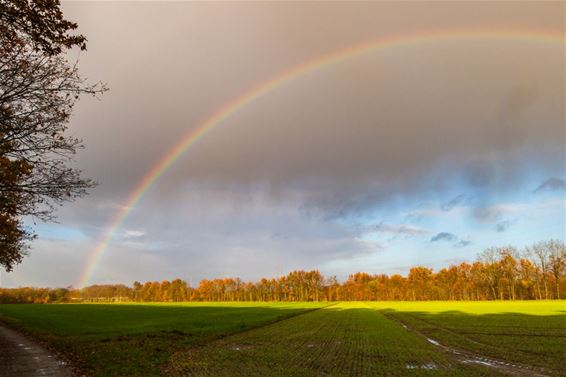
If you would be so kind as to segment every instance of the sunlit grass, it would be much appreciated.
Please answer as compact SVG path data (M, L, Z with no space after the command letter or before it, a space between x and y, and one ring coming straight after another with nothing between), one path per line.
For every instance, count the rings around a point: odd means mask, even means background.
M533 315L553 315L566 314L566 300L546 300L542 301L421 301L417 302L397 301L388 301L372 302L371 305L376 308L383 309L390 309L413 312L417 311L422 311L430 313L437 313L449 311L458 311L470 314L484 314L515 313Z

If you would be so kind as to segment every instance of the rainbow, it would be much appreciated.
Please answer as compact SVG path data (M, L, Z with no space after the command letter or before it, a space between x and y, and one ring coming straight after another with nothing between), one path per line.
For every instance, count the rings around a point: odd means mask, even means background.
M77 287L84 287L88 282L117 231L127 218L132 209L137 205L151 186L192 146L214 128L224 122L232 115L258 98L276 89L286 83L323 67L329 66L368 52L382 50L394 47L440 41L459 40L492 39L504 39L564 44L565 37L563 31L541 30L444 30L396 36L370 41L326 54L283 71L268 80L257 85L223 105L196 128L191 130L160 159L145 175L136 185L120 208L114 215L107 225L104 233L88 257L84 269L81 273Z

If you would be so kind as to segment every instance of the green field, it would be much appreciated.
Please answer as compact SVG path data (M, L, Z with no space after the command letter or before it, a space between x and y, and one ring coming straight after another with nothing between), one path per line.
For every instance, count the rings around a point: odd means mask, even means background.
M379 376L428 375L467 376L503 375L504 370L466 361L450 351L455 349L505 362L512 362L523 371L545 372L550 375L566 375L561 366L566 355L566 303L562 301L535 302L381 302L328 304L322 303L245 303L127 304L0 305L0 318L11 325L24 329L67 355L87 374L93 376L123 376L160 375L185 376ZM442 347L431 343L427 338L440 342Z
M281 304L241 303L213 303L163 304L64 304L42 305L0 305L0 318L31 333L69 356L82 371L91 376L126 376L159 375L162 367L173 353L184 348L197 346L226 335L277 321L325 305L316 303L289 303Z
M522 302L478 302L474 303L460 302L422 302L418 303L396 302L387 302L371 303L376 309L383 310L387 317L399 321L412 329L445 345L475 352L498 359L542 367L552 370L554 374L564 375L563 366L566 359L566 301L524 301Z

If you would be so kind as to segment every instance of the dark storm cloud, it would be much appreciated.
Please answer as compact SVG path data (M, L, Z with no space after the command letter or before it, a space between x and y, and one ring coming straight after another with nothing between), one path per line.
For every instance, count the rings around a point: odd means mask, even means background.
M512 175L520 175L522 164L519 154L529 155L534 164L552 168L563 148L563 45L544 49L533 41L523 47L496 40L486 43L429 43L426 49L403 47L387 53L369 53L302 76L255 100L219 124L186 153L159 182L159 191L173 193L186 183L215 181L227 191L261 182L274 200L300 196L306 213L321 212L328 220L370 211L394 198L411 198L436 189L436 178L449 183L463 177L464 184L485 194L503 189ZM102 184L95 191L98 199L107 198L118 204L144 175L180 138L233 98L283 70L326 52L389 35L359 10L365 7L389 26L394 6L360 5L353 6L277 5L278 13L267 5L223 7L181 3L168 6L120 4L114 5L68 6L83 12L86 20L79 23L93 43L81 64L88 76L107 80L111 90L102 102L83 102L75 119L88 147L79 157L79 165ZM530 5L501 6L520 18ZM240 28L244 18L247 25L263 24L261 35L250 36L250 28ZM145 24L167 18L165 27L148 33ZM301 9L304 16L291 27L285 15L293 15L293 9ZM414 26L402 18L394 28L407 35ZM276 40L289 40L289 32L303 36L291 46L272 42ZM336 38L309 32L313 21ZM114 41L118 32L130 42L127 50ZM547 25L555 23L554 11L549 5ZM339 14L344 23L326 27ZM520 135L532 133L536 123L536 136L529 140ZM490 53L493 43L502 53L495 56ZM103 18L108 25L102 30L97 20ZM487 21L494 13L482 8ZM419 5L402 10L412 14ZM440 17L434 22L447 23L449 19ZM260 52L264 59L252 59ZM124 16L129 20L124 31ZM209 28L212 19L217 28Z
M544 181L532 192L537 193L545 191L564 191L566 188L566 183L564 179L556 178L557 177L552 177Z
M245 104L204 135L167 170L130 213L99 272L100 282L119 275L124 281L204 275L251 277L252 272L270 276L281 269L317 267L328 261L360 257L380 248L359 240L360 232L348 223L357 216L382 211L411 211L411 204L454 197L441 208L447 211L464 202L453 194L463 192L477 209L473 215L480 221L498 221L501 209L491 205L490 197L522 188L523 172L534 169L546 176L559 176L564 167L564 45L494 38L477 40L431 41L371 52L325 66L277 86L270 92ZM178 142L231 101L286 70L326 54L369 41L436 30L517 30L564 29L564 5L559 2L430 3L362 2L199 3L195 2L64 2L64 12L89 39L88 52L80 57L79 69L86 78L105 81L111 89L100 101L84 98L76 106L69 133L84 139L86 149L78 154L76 165L101 184L85 199L61 208L59 222L79 229L90 239L76 247L84 258L104 233L105 228L143 177ZM418 237L420 230L385 219L379 231ZM26 276L41 276L42 259L37 257ZM51 251L58 245L40 244Z
M448 88L444 100L434 95L423 98L423 88L432 85L435 79L393 83L382 77L379 87L362 82L345 70L337 75L313 75L319 80L293 83L238 114L231 125L222 125L210 135L209 144L201 143L193 152L194 159L186 161L187 171L194 171L196 177L216 176L228 182L263 180L268 182L272 191L280 193L293 186L304 194L305 208L325 213L332 218L371 210L395 197L410 198L434 188L428 181L437 177L448 180L463 176L463 184L470 188L479 198L508 189L509 185L521 182L522 162L519 156L525 148L542 149L546 151L531 156L539 166L553 166L562 148L561 114L556 111L549 121L538 129L538 140L527 145L522 137L509 144L491 136L497 126L497 113L484 110L501 100L496 93L505 98L505 88L485 89L494 85L487 77L477 76L484 87L474 93L461 93L459 87ZM517 123L508 131L510 140L515 132L527 132L537 112L554 99L547 97L537 108L536 103L520 116L529 118ZM395 85L412 87L413 91L402 96L402 107L395 93ZM307 107L294 96L295 91L311 98ZM346 97L340 89L345 86L357 88ZM462 96L475 97L463 104L455 100ZM254 137L243 140L237 136L243 132ZM468 81L466 77L457 77L456 81ZM509 86L520 77L510 78ZM403 70L401 62L395 69ZM541 86L555 85L549 81ZM448 113L445 108L456 107ZM369 77L376 73L366 72Z
M452 241L457 240L457 236L451 233L445 232L441 232L431 238L430 242L445 241Z

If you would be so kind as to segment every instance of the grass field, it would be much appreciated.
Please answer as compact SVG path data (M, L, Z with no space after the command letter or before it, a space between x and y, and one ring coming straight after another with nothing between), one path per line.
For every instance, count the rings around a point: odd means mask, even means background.
M341 303L333 305L312 303L249 303L126 304L14 305L0 305L0 318L17 327L23 328L70 356L87 374L94 376L134 376L167 374L175 376L382 376L427 375L470 376L501 375L502 371L477 364L462 363L450 353L426 340L431 338L446 346L494 358L543 368L552 375L566 375L561 366L566 355L566 303L562 301L548 302L391 302Z
M15 326L26 330L70 357L86 374L94 376L133 376L160 375L160 369L174 352L190 346L197 346L226 335L270 323L326 305L315 303L287 303L283 304L241 303L190 303L186 304L97 304L25 305L0 305L0 318Z
M564 375L563 366L566 359L566 301L548 301L526 302L478 302L474 303L462 302L421 302L417 303L397 302L387 302L371 303L372 307L383 310L389 318L395 319L428 337L448 346L469 350L499 359L552 369L553 374Z
M271 376L324 376L328 375L343 376L445 375L480 376L490 374L488 369L465 366L452 362L449 357L417 335L407 331L400 325L387 319L384 315L362 303L342 303L271 325L213 342L204 347L183 352L174 356L172 360L173 375L182 376L243 376L248 375Z

